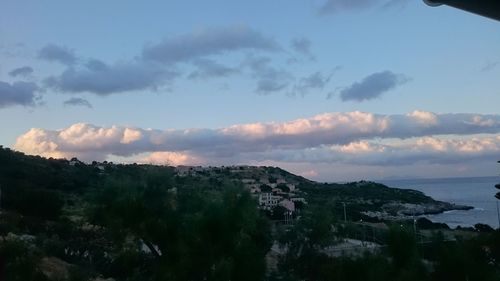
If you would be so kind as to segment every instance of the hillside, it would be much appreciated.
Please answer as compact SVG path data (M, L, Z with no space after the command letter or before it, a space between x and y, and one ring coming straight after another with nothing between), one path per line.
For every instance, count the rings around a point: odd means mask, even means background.
M377 183L363 181L344 184L327 184L315 182L274 167L233 166L225 167L171 167L133 164L127 165L104 162L87 164L77 160L51 159L28 155L1 147L0 152L0 176L1 198L0 227L0 259L8 280L95 280L99 277L112 277L116 280L205 280L208 275L210 280L259 280L267 270L264 259L276 238L270 222L300 225L319 209L326 210L330 217L322 222L357 221L374 221L402 219L409 216L464 207L437 201L417 191L391 188ZM159 266L169 272L158 271ZM346 209L345 218L343 207L345 203Z

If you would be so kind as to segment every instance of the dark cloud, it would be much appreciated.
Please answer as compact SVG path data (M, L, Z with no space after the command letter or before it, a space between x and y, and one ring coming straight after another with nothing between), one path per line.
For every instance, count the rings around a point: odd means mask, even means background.
M384 8L404 8L413 0L390 0L384 4L383 7Z
M301 78L297 84L294 87L292 94L293 95L299 94L303 96L307 94L310 90L323 90L324 88L332 78L333 74L325 75L318 71L306 77Z
M238 69L229 67L218 63L216 61L208 59L198 59L193 62L193 64L197 69L191 73L187 78L194 79L203 78L222 77L226 77L240 72Z
M39 57L48 60L57 61L67 64L66 68L62 73L48 77L43 81L45 86L62 92L73 93L89 92L99 95L105 95L136 90L155 89L166 85L181 75L180 71L191 68L191 73L186 77L190 79L203 79L229 76L240 72L240 69L219 63L213 56L240 51L264 51L273 52L282 50L278 43L273 40L250 28L243 26L228 27L205 29L180 36L169 38L157 44L152 44L144 47L142 54L133 59L112 63L108 63L95 59L84 60L76 57L73 50L55 45L49 45L40 50ZM287 72L267 66L260 69L252 68L251 75L258 80L257 92L266 93L279 90L289 84L282 82L289 77Z
M17 76L25 77L29 76L34 72L33 68L32 68L28 66L24 66L22 67L16 68L9 72L9 75L12 77L19 77Z
M302 55L312 60L316 59L315 58L310 49L311 47L311 42L306 38L296 38L291 41L291 46L293 50Z
M91 108L93 108L91 104L86 99L74 97L67 100L63 103L66 106L81 106Z
M271 65L271 59L267 57L262 57L248 56L242 66L248 67L250 69L252 76L257 80L256 92L260 94L268 94L281 91L287 88L293 80L293 75L285 70L276 68Z
M148 60L158 61L164 63L170 63L187 62L194 59L213 55L217 55L232 51L247 50L253 50L276 51L282 49L273 39L269 38L254 30L244 26L231 27L204 29L199 31L184 35L167 39L157 44L146 46L143 51L143 57Z
M3 43L5 44L0 43L0 54L6 57L13 58L18 58L31 59L32 55L31 56L32 52L24 43L8 44Z
M325 15L326 14L335 14L344 11L359 11L377 6L383 9L392 8L400 9L405 7L409 4L411 0L327 0L319 7L319 14Z
M56 89L62 92L75 93L87 92L99 95L108 95L123 92L136 90L153 89L163 85L177 75L174 71L168 70L161 66L155 63L138 60L127 62L120 62L110 65L98 60L93 59L87 62L85 65L76 67L68 67L63 73L58 76L53 76L46 79L44 84L48 87Z
M45 60L57 62L67 65L71 65L76 64L77 58L73 50L63 46L59 46L54 44L49 44L38 51L38 57Z
M12 106L16 105L29 106L35 106L37 98L35 92L38 88L36 84L31 82L15 82L11 84L4 82L0 81L0 108Z
M496 68L500 63L500 61L490 61L486 63L481 69L482 72L487 72L492 70Z
M346 10L361 10L366 8L371 7L381 1L378 0L326 0L319 10L320 14L330 14L335 13Z
M366 77L361 81L357 82L346 88L340 91L340 96L343 102L344 101L354 100L359 102L372 99L379 97L386 92L391 90L409 81L409 78L401 74L396 74L390 71L384 71L382 72L374 73Z
M285 81L286 79L285 73L277 72L273 72L271 77L263 78L258 80L257 83L256 92L262 94L269 94L271 93L280 91L284 89L288 86L288 82ZM273 77L279 78L277 79L273 79Z

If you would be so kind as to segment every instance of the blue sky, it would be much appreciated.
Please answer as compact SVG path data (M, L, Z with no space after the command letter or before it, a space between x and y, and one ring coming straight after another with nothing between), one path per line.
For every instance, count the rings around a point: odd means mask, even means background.
M431 8L419 1L400 0L246 1L81 1L15 1L5 0L0 14L0 144L32 154L59 157L168 164L230 165L234 164L277 165L318 180L378 179L398 176L413 177L466 176L493 175L497 173L496 160L500 154L500 118L497 111L500 100L500 23L448 7Z

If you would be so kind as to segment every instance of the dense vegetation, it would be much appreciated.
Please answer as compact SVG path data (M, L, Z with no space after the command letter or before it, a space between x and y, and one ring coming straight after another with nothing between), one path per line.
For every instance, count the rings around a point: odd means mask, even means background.
M404 221L380 224L387 227L374 227L357 219L365 219L361 211L378 207L391 200L406 203L427 203L433 200L419 192L408 192L372 183L356 183L333 185L318 184L271 167L262 168L254 177L258 178L268 174L271 178L280 175L288 177L306 193L308 202L292 225L273 222L273 217L258 209L256 201L237 179L237 175L221 167L219 176L178 176L172 168L147 165L117 165L105 162L87 165L75 160L44 159L1 148L0 159L1 210L0 217L0 280L97 280L102 277L117 280L372 280L500 280L500 233L482 226L456 239L456 233L421 219L418 225L432 230L415 232L412 224ZM360 247L341 254L332 250L347 238L377 242L373 248ZM344 221L342 203L348 202L348 221Z

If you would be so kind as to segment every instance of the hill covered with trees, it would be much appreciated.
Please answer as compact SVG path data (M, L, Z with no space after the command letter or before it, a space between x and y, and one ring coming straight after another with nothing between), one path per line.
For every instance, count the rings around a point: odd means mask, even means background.
M500 234L489 229L482 229L483 235L475 231L450 239L454 232L417 232L412 230L408 210L422 205L424 212L437 206L442 209L461 207L437 201L417 191L395 189L371 182L360 182L344 184L326 184L314 182L274 167L173 167L131 164L127 165L104 162L83 163L77 160L51 159L28 155L5 148L0 148L0 268L1 280L288 280L499 280ZM260 203L262 193L275 193L292 202L304 202L295 211L291 220L283 222L276 214L278 206L266 209ZM348 241L362 241L363 248L341 248ZM429 228L440 228L430 222L426 222Z

